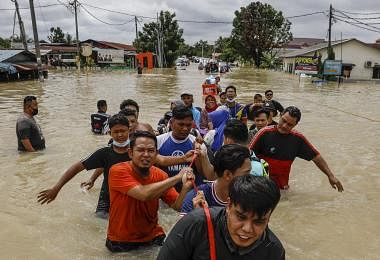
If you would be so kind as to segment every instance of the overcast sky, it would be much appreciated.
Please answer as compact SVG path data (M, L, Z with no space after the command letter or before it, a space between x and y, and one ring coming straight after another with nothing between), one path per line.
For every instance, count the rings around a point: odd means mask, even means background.
M177 19L207 21L205 20L226 21L232 21L234 17L234 11L239 10L241 6L247 6L251 1L235 0L192 0L188 1L172 0L163 1L155 0L78 0L82 3L122 12L144 16L155 17L160 10L169 10L176 13ZM378 0L337 0L333 1L321 0L306 1L302 0L273 0L263 2L271 4L274 8L283 12L285 17L320 11L327 11L331 2L336 9L353 12L375 12L379 14L366 17L379 17L377 20L368 20L367 22L378 22L374 26L380 27L380 5ZM135 23L131 22L120 26L104 24L94 19L82 9L79 14L79 40L93 39L119 42L131 44L135 37ZM61 27L65 33L67 32L75 36L74 14L62 5L42 8L37 6L51 4L68 3L68 0L34 0L39 38L46 40L50 27ZM201 39L206 40L212 43L220 36L229 36L233 25L227 24L206 24L180 23L180 27L184 29L184 39L189 45ZM292 24L291 29L294 37L300 37L327 38L328 18L323 13L311 16L291 19ZM332 40L341 38L341 32L344 38L356 38L365 42L375 42L376 39L380 39L380 33L365 30L338 21L333 27ZM132 19L133 17L100 10L84 5L93 15L109 23L123 23ZM14 11L0 10L0 37L8 38L12 35ZM29 37L33 36L31 27L30 10L24 9L21 14L25 27L26 33ZM13 8L14 4L9 0L0 0L0 9ZM18 0L20 7L29 7L29 0ZM144 18L138 26L140 31L143 23L152 21ZM14 33L19 34L18 22Z

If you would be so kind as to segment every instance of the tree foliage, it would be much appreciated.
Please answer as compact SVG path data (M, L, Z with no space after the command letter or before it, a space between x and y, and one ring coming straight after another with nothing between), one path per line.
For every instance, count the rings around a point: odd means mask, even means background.
M10 48L10 41L11 43L10 39L8 39L4 38L4 39L0 37L0 48L4 48L5 49Z
M249 60L253 60L256 66L259 67L261 63L264 52L270 52L273 48L278 47L292 40L292 35L290 31L290 27L291 23L285 19L281 11L275 10L271 5L258 2L253 2L245 7L241 7L240 11L235 11L235 17L233 21L232 39L234 47L243 59Z
M50 30L50 35L48 36L48 40L52 43L65 43L65 35L60 27L51 27Z
M232 38L230 37L219 37L215 42L215 52L220 53L220 54L219 58L224 61L229 62L234 62L238 57L238 53L234 47L233 45Z
M158 31L162 36L163 40L164 58L167 67L172 66L179 54L180 46L184 44L184 40L182 37L183 33L183 29L180 29L178 23L175 19L175 13L171 13L168 11L161 11L159 15L159 23L155 22L145 23L143 27L142 32L139 32L139 37L137 42L135 39L134 46L141 52L149 51L152 52L157 53L157 41Z
M203 57L207 57L211 58L213 51L213 45L210 45L207 41L201 40L200 40L193 45L195 50L195 56L202 57L202 53L203 55ZM202 47L203 49L203 54L202 51Z

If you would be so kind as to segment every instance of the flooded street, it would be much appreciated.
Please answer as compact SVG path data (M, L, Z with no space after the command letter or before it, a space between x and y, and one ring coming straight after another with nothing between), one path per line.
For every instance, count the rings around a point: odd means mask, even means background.
M38 205L36 197L38 192L52 186L68 167L107 143L109 136L94 136L90 130L90 114L96 111L97 99L107 99L109 114L117 113L122 100L132 98L140 104L140 121L149 123L155 128L158 121L169 108L170 100L178 99L182 91L186 90L195 93L195 105L203 107L200 87L206 76L193 65L186 71L156 70L139 76L133 71L50 71L48 80L42 83L32 81L0 83L0 110L2 114L0 124L0 160L2 171L0 178L0 200L4 202L0 211L1 240L0 254L2 259L154 259L157 250L119 254L110 254L105 246L107 220L95 218L94 214L101 183L100 178L92 190L83 193L79 184L88 179L93 172L81 172L61 190L55 201L48 205ZM242 103L252 102L254 93L263 93L267 89L274 90L274 98L285 106L296 105L302 110L302 117L297 129L304 133L319 150L336 176L342 181L345 191L341 194L331 188L327 179L313 163L297 159L293 165L290 181L290 190L284 194L270 221L270 226L284 244L288 259L380 259L380 174L380 137L380 84L369 83L345 84L338 86L334 83L319 89L307 81L299 83L296 77L278 72L256 71L249 69L236 69L231 73L221 77L222 87L232 84L238 88L238 100ZM39 103L39 113L37 118L46 139L47 150L31 154L18 154L15 130L16 119L22 111L22 101L25 95L36 95ZM178 218L178 214L169 209L163 209L159 219L167 232Z

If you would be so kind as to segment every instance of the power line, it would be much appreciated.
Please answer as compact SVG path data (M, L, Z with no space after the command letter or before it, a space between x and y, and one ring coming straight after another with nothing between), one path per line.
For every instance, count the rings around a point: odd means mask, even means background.
M124 25L133 21L134 21L135 18L134 18L123 23L111 23L104 21L97 17L89 11L81 4L81 8L92 17L98 21L105 24L110 25L115 25L119 26Z
M358 25L353 23L346 20L341 19L336 17L334 17L335 19L346 23L356 27L364 29L369 31L376 32L380 33L380 30L376 30L361 26Z
M47 5L43 5L35 6L35 8L41 8L39 7L43 8L55 6L59 6L63 4L49 4ZM0 8L0 11L13 11L16 9L14 8ZM29 7L19 7L20 10L26 9L29 10Z
M346 19L350 19L355 21L359 23L360 24L373 28L377 30L380 30L380 28L372 25L370 25L366 23L362 22L359 20L355 18L353 18L346 14L340 11L335 9L335 11L341 13L339 14L343 14L346 18Z
M357 15L376 15L380 14L380 12L352 12L340 10L343 12L348 14Z

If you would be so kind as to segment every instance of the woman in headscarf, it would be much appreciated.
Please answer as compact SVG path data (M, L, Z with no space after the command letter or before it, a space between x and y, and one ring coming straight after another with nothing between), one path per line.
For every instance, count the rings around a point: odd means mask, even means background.
M208 114L216 110L218 107L215 96L209 95L205 97L205 107L206 108L202 109L201 116L200 127L199 131L203 137L208 131L213 129L213 125L211 120Z
M218 109L213 112L212 111L209 115L212 121L214 128L215 129L211 130L205 135L204 140L209 146L211 146L213 152L215 152L219 150L223 143L224 129L227 122L229 118L229 111L225 109L221 108L223 109Z

